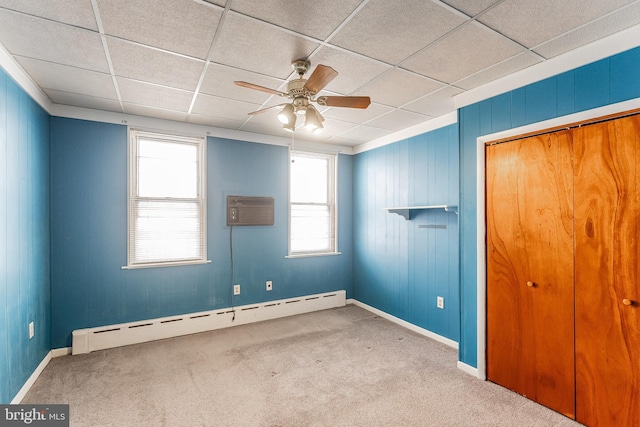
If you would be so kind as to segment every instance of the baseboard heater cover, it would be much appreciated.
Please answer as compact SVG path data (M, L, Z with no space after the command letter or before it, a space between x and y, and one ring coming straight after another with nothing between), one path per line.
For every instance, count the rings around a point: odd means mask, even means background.
M344 290L332 292L235 307L187 314L91 328L77 329L72 332L72 355L85 354L94 351L185 335L284 317L337 307L346 306L346 294Z

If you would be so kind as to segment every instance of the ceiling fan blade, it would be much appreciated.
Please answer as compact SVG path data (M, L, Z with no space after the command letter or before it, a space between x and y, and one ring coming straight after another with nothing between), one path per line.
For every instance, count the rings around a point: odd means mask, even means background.
M370 104L370 97L366 96L321 96L316 99L316 102L320 105L334 107L342 107L353 108L366 109Z
M284 105L286 105L286 103L282 103L284 104L280 104L272 106L262 109L258 110L248 113L250 115L256 115L261 114L276 108L281 107Z
M239 86L251 89L253 89L265 92L276 95L287 97L289 95L286 93L282 92L268 88L258 85L242 81L234 81L235 84Z
M320 64L316 66L314 72L310 76L304 86L304 88L313 93L317 93L321 90L339 74L331 67Z

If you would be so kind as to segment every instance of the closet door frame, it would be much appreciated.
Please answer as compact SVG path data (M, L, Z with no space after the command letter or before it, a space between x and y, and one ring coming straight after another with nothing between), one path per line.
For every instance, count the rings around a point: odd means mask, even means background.
M476 270L477 292L476 296L477 354L477 367L470 366L462 362L458 362L458 368L480 379L486 380L486 248L486 224L485 211L486 207L485 178L485 145L494 141L509 140L517 136L533 135L564 128L574 125L640 113L640 99L627 101L531 124L499 132L479 136L476 140Z

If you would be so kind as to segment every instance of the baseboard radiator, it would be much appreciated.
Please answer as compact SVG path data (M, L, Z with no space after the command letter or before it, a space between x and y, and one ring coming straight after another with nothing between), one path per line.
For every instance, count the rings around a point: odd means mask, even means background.
M94 351L202 332L289 316L337 307L346 306L346 292L342 290L333 292L306 296L235 307L187 314L99 327L74 330L72 334L72 355L83 354Z

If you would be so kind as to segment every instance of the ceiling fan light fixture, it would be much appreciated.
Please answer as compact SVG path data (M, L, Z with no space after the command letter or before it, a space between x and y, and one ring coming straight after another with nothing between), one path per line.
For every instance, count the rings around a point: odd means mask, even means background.
M329 107L339 107L365 109L370 105L371 101L368 96L320 96L316 98L317 94L325 88L339 74L334 69L326 65L318 64L307 79L303 78L310 66L309 60L304 59L293 61L292 66L300 78L288 80L286 92L281 91L242 81L234 81L235 85L287 98L291 102L271 106L248 113L253 116L283 106L277 117L287 131L294 132L297 113L304 117L304 127L307 131L316 133L323 128L324 116L310 103L315 102L319 105Z
M322 123L324 119L318 111L311 105L307 107L306 111L305 128L310 131L315 131L323 127Z
M278 115L278 117L279 121L286 125L291 123L292 121L295 126L295 122L296 118L294 108L292 104L286 104Z
M289 123L285 123L283 126L283 127L286 131L293 132L295 131L296 118L296 114L292 114L292 119Z
M318 127L313 130L313 132L314 134L318 134L322 132L323 126L321 122Z

